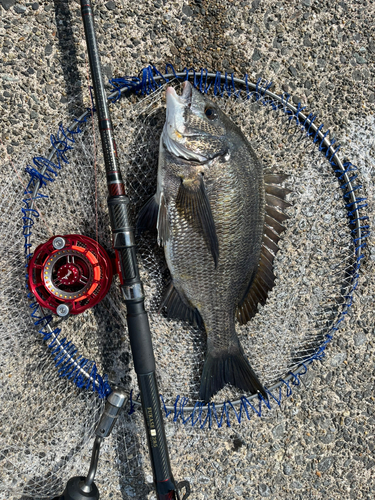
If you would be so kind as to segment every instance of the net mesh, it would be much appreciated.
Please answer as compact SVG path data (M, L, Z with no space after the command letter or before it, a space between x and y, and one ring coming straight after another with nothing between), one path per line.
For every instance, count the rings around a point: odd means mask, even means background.
M29 211L25 213L24 191L33 173L24 172L26 164L36 167L34 157L48 157L49 141L40 144L25 158L6 163L3 172L1 203L2 248L0 258L2 278L0 312L2 320L0 362L1 405L0 414L0 490L42 498L52 496L62 490L68 477L82 474L82 465L89 455L88 443L103 407L103 401L91 390L78 389L69 379L60 377L43 334L38 334L37 313L30 305L25 286L25 227L29 224L31 251L54 235L81 234L94 238L111 253L111 238L107 204L107 188L98 130L90 115L71 140L62 133L72 121L74 106L71 102L58 136L56 122L50 124L50 132L59 161L45 176L41 194L49 196L35 200L39 218ZM339 183L328 160L282 109L275 110L272 105L232 96L223 98L212 96L247 136L268 172L289 174L284 186L290 189L287 228L279 243L280 250L275 259L276 284L265 305L247 325L235 327L242 345L254 369L266 387L270 387L320 351L342 317L352 292L357 262L355 248ZM137 238L139 262L146 295L156 359L159 389L165 403L173 407L178 398L187 406L196 404L206 345L204 332L180 321L167 320L158 310L169 276L163 254L152 235L145 234ZM159 140L165 116L164 86L145 97L132 95L111 105L119 158L131 203L131 217L135 221L140 208L155 191ZM125 307L121 300L116 277L106 298L94 308L57 325L62 331L61 336L72 342L86 359L94 360L98 372L107 374L110 385L122 385L136 399L138 392L127 333ZM134 429L141 425L139 411L135 417L124 414L111 439L113 459L121 463L119 476L130 478L138 475L140 466L148 468L144 440L140 449L139 436ZM243 394L227 386L214 397L214 403L239 400ZM175 430L167 425L167 437L172 438ZM169 84L179 87L176 80Z

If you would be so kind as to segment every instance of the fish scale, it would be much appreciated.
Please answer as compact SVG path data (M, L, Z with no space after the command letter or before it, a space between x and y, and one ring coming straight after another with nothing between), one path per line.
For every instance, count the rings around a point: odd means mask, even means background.
M281 222L288 217L279 210L289 205L283 199L284 190L276 186L278 175L268 176L269 183L265 185L262 165L249 143L240 130L210 99L193 88L187 81L180 98L172 87L167 88L167 116L160 142L157 192L140 213L139 226L156 223L159 241L164 247L165 256L172 280L162 305L167 311L168 316L180 318L204 326L207 337L207 352L201 380L200 396L205 402L228 383L250 393L260 392L266 398L266 392L247 360L235 331L235 315L244 323L256 313L258 303L264 303L268 292L273 286L272 262L279 235L284 229ZM267 228L273 232L272 238L263 236ZM266 205L266 192L269 201Z

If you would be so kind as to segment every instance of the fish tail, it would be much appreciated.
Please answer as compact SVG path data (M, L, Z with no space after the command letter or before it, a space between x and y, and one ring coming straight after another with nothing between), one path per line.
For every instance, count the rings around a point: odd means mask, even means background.
M214 394L215 394L227 384L231 384L239 389L252 394L259 393L267 399L266 391L256 375L242 351L240 347L232 352L224 351L216 354L208 353L204 364L199 395L201 400L207 403Z

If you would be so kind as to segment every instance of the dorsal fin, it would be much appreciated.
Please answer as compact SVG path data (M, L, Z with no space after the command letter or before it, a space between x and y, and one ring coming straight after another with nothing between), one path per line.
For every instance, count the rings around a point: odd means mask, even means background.
M282 224L288 217L282 210L292 205L285 200L285 196L292 191L279 186L288 177L284 174L267 174L264 176L265 186L265 218L262 245L258 268L256 272L251 278L249 285L242 299L237 306L236 316L240 324L245 324L257 313L257 303L265 304L269 291L273 288L275 277L273 271L273 262L276 254L279 249L277 244L280 238L281 233L286 229Z
M288 177L288 175L286 174L271 174L269 173L264 175L264 182L266 185L273 184L280 184L285 181Z

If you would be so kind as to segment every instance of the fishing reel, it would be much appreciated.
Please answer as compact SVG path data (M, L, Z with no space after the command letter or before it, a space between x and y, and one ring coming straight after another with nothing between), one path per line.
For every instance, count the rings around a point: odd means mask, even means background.
M99 303L105 296L110 288L113 276L116 272L115 266L105 250L98 242L86 236L78 235L53 236L45 243L38 246L28 266L28 284L37 301L42 307L50 310L62 318L79 314Z

